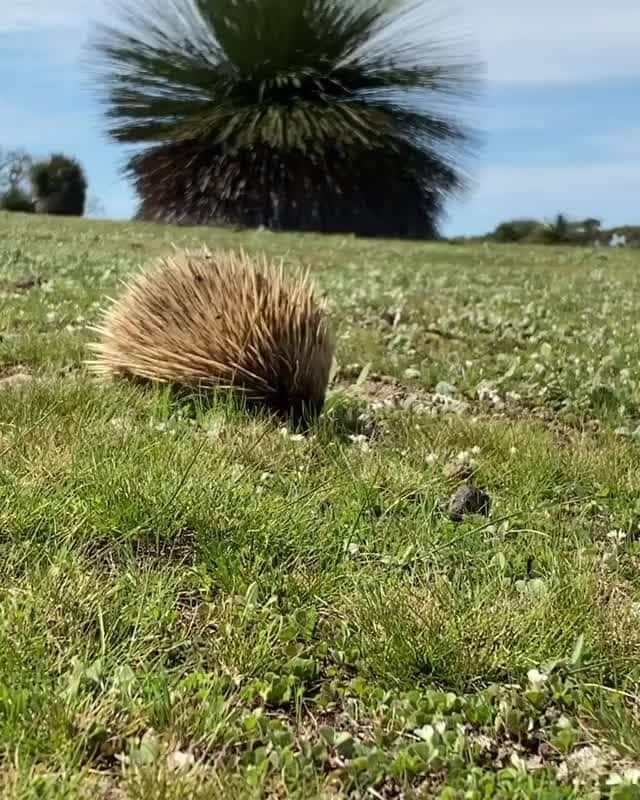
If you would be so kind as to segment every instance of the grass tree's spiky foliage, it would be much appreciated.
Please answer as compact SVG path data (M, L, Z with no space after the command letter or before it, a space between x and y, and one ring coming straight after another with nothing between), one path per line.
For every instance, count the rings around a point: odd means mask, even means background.
M160 261L155 269L138 275L105 316L103 324L96 329L102 340L92 347L98 358L89 363L96 374L169 384L179 389L226 389L243 398L249 407L261 408L298 423L310 422L322 410L334 352L334 336L323 302L317 301L306 274L287 278L282 268L264 258L254 259L242 253L204 251L198 254L186 251Z
M427 3L404 0L142 0L133 11L120 9L120 23L98 29L93 52L98 54L98 83L107 106L110 135L120 142L144 147L128 161L127 170L140 196L140 218L189 223L224 222L249 226L390 236L433 237L446 197L463 187L462 157L470 141L468 130L458 122L448 101L462 97L473 84L474 67L455 47L423 36Z

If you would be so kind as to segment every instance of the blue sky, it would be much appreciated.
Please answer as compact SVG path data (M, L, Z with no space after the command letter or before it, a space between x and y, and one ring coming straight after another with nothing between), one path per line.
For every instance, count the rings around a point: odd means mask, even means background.
M596 216L611 226L640 221L640 2L636 0L609 0L608 7L570 0L482 0L458 0L453 10L456 29L471 35L487 65L486 92L472 112L485 140L478 159L473 162L473 188L462 201L451 202L444 230L449 235L484 232L503 219L518 216L549 218L561 211L575 217ZM79 62L92 20L109 17L105 0L0 0L4 7L0 16L0 74L5 76L0 97L0 147L21 146L40 156L58 149L76 155L86 167L92 193L101 199L108 217L125 218L132 214L134 195L119 171L127 151L106 141L101 132L102 119ZM436 8L450 8L445 1Z

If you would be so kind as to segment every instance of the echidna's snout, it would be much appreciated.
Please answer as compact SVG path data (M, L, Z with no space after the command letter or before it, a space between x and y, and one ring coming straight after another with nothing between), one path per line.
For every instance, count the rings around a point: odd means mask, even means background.
M311 387L298 387L285 383L280 383L271 394L268 400L268 405L272 411L282 422L290 424L293 428L299 431L306 431L313 425L320 415L324 406L325 396L324 392L319 392Z
M287 412L287 416L291 424L294 429L304 431L309 429L321 414L324 403L324 398L318 399L291 398Z

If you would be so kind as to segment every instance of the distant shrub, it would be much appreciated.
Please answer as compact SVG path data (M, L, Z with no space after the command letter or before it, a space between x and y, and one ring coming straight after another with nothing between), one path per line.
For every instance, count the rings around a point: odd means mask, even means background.
M87 182L81 165L75 160L59 154L54 154L47 160L38 162L31 168L31 179L36 199L36 210L41 213L72 216L83 216L85 208L87 191Z
M515 219L501 223L496 228L487 238L493 241L503 243L515 243L557 245L563 244L572 245L583 245L592 244L600 233L600 219L590 218L580 221L569 220L565 215L560 213L551 221L546 223L535 219Z
M497 226L490 238L497 242L506 243L515 243L524 241L540 224L537 220L529 219L514 219L516 220L505 221Z
M16 187L10 189L0 197L0 209L6 211L12 212L31 213L35 213L35 207L31 198L27 193Z
M536 225L522 241L526 244L541 244L550 245L559 243L557 232L553 227L543 223L537 223Z

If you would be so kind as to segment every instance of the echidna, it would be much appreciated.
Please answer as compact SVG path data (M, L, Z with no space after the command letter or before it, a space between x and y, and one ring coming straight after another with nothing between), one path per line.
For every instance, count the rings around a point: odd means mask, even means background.
M225 388L241 393L249 406L259 406L281 417L307 423L323 408L335 345L334 337L323 302L317 301L307 275L299 274L287 281L283 268L263 258L252 259L242 251L194 252L186 251L161 259L155 269L137 275L107 313L97 330L102 341L90 347L98 356L88 364L99 375L170 384L188 389Z

